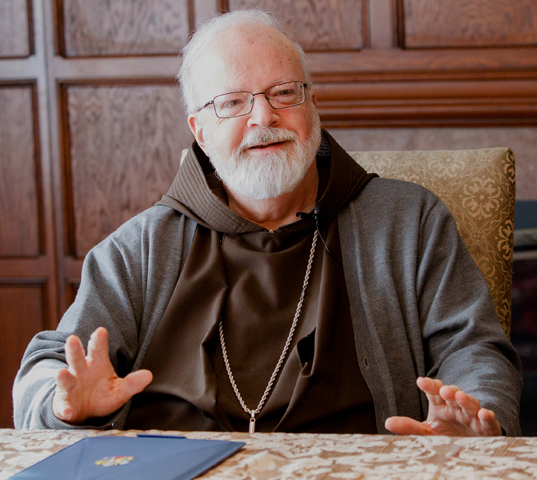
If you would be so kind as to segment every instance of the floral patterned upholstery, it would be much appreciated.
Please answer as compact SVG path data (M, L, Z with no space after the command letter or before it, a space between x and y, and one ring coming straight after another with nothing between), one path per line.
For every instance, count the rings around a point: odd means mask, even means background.
M413 182L424 186L439 196L451 211L463 240L486 280L501 323L508 337L510 329L511 309L512 260L513 246L515 194L515 166L513 153L508 148L493 148L489 149L450 151L397 151L375 152L349 152L352 157L368 171L377 173L382 177L398 179Z

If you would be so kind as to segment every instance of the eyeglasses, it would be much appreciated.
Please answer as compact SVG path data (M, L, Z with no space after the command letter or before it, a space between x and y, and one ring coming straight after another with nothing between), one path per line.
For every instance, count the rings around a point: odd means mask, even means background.
M245 91L232 92L216 96L196 111L198 112L210 105L213 105L217 117L222 118L230 118L242 116L249 114L253 110L254 98L257 95L264 95L272 108L277 109L289 108L304 103L305 99L305 88L308 85L299 81L294 81L274 85L269 87L263 92L253 93Z

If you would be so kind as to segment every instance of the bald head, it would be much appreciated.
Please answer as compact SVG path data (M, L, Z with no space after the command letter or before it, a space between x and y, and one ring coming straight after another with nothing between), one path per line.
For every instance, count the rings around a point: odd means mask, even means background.
M182 65L178 77L182 89L184 102L187 113L191 113L201 106L197 86L200 80L200 76L213 62L223 63L234 67L253 68L245 62L245 57L241 55L246 47L250 47L250 52L257 48L257 55L262 57L277 49L282 56L282 65L286 62L296 62L300 69L300 75L311 87L311 77L305 54L300 45L291 41L283 31L279 23L273 15L257 10L246 10L229 13L212 19L199 27L196 33L183 51Z
M243 90L250 91L252 85L268 85L298 80L306 81L299 56L291 41L280 32L266 25L243 25L236 29L223 31L206 47L203 53L192 66L191 73L193 80L192 91L195 101L195 105L199 107L216 96L227 92Z

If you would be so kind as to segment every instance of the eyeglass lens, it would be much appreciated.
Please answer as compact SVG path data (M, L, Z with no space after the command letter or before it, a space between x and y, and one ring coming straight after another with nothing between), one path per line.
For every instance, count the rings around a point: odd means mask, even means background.
M254 95L250 92L240 91L220 95L214 98L214 106L217 116L221 118L229 118L249 114L253 107L253 99ZM272 86L268 88L265 92L259 92L265 94L270 105L275 109L291 107L303 103L305 99L305 95L304 86L301 82L295 81Z

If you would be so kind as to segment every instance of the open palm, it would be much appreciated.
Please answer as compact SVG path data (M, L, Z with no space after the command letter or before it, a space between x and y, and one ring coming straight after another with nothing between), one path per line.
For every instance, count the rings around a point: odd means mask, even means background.
M420 422L407 417L391 417L387 419L385 425L387 429L397 434L467 436L497 436L502 435L502 431L493 411L481 407L477 399L465 393L459 388L455 386L446 386L439 380L421 377L417 379L417 386L425 393L429 402L429 408L427 420Z
M107 416L123 406L132 396L141 391L152 381L152 374L147 370L141 370L131 373L123 378L118 377L109 359L108 342L108 331L101 326L93 332L88 343L88 350L86 356L82 343L78 337L74 335L69 336L66 341L65 348L66 360L69 367L59 370L56 376L56 388L53 400L53 411L56 417L68 423L79 424L90 418Z

